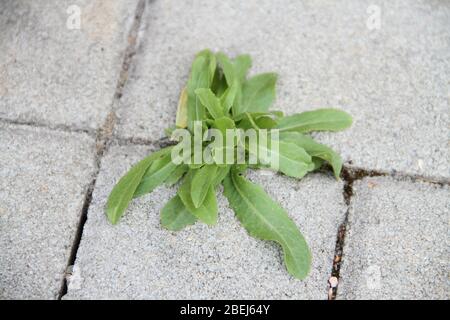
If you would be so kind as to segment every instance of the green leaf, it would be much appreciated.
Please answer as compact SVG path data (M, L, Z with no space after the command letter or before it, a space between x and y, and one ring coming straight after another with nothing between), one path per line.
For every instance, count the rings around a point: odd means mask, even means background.
M327 146L316 142L312 138L300 133L296 132L281 132L279 136L281 140L294 143L298 146L303 148L306 152L314 158L319 158L328 162L332 166L335 177L339 178L342 167L342 160L339 154L335 152ZM317 162L316 168L319 164Z
M314 164L311 157L304 149L293 143L284 141L279 141L277 151L273 143L269 141L264 145L260 139L259 149L264 152L258 152L258 158L262 164L295 178L301 178L314 168ZM278 167L269 160L278 157Z
M171 156L170 152L162 158L154 162L144 175L140 183L136 189L134 195L135 198L141 196L150 192L160 185L164 183L166 179L170 176L175 169L176 169L177 165L172 162Z
M228 174L231 168L231 165L225 165L227 166L218 167L217 172L215 176L211 185L215 187L219 185L224 179Z
M228 87L226 80L220 68L216 68L216 69L213 81L210 87L212 91L217 95L215 96L220 96L224 94Z
M217 119L224 116L224 115L220 101L215 95L209 88L207 89L202 88L194 90L196 94L199 99L200 99L201 103L205 106L213 118L213 119Z
M269 117L275 119L273 120L277 120L282 117L283 117L283 113L280 111L269 111L267 112L247 112L255 119L257 119L261 117ZM248 117L247 116L245 113L241 113L241 114L234 116L233 119L237 122L238 122Z
M264 240L275 241L281 245L284 253L284 258L288 272L295 277L299 279L304 279L309 272L311 261L311 254L307 244L294 222L289 218L287 212L269 197L262 188L250 182L243 177L233 168L231 172L226 178L223 183L224 187L224 193L240 222L251 236Z
M112 224L116 224L121 217L128 206L145 173L155 159L168 152L171 147L153 153L136 164L124 175L114 187L109 196L106 206L106 214L109 220Z
M234 74L235 80L233 85L236 86L234 94L234 99L231 110L233 115L235 116L242 112L243 108L242 107L242 83L245 81L248 70L251 66L252 63L250 55L241 55L236 57L233 61L234 70Z
M223 108L223 112L228 115L228 113L232 107L235 101L239 87L239 84L236 80L231 86L227 88L223 94L220 99L221 104Z
M235 128L235 124L233 120L232 120L228 117L222 117L215 120L212 126L213 127L219 130L220 130L224 137L223 137L225 141L226 134L226 130L229 129L233 129Z
M316 170L323 166L322 165L325 161L323 159L315 157L313 157L312 160L314 164L314 169L312 170Z
M186 209L183 203L178 195L169 200L162 210L160 220L162 226L166 229L173 231L179 231L187 226L195 223L197 219Z
M250 55L238 55L233 61L234 69L235 73L235 77L239 82L243 82L245 79L248 71L252 65L252 61Z
M187 122L188 118L187 113L188 113L187 106L188 98L187 89L183 88L181 93L179 99L176 116L176 127L179 128L186 128L187 126Z
M277 124L276 120L273 119L273 115L269 113L255 113L245 112L236 118L240 119L238 127L243 129L247 129L252 128L256 130L261 129L270 129L276 126Z
M213 82L216 66L216 59L214 54L209 50L204 50L197 55L192 65L190 77L187 84L187 95L188 93L187 109L188 127L192 132L194 121L204 120L205 114L204 106L200 102L195 93L195 90L199 88L209 88Z
M260 128L263 129L270 129L274 128L277 124L277 123L272 117L268 116L261 116L255 120L256 125Z
M244 82L242 88L242 95L239 109L237 114L244 112L266 112L274 101L275 99L275 86L277 78L277 75L273 73L266 73L257 75Z
M193 171L193 174L191 184L191 195L192 201L195 207L195 208L199 208L204 201L206 197L208 191L211 185L213 177L216 175L217 170L217 166L213 164L209 165L206 165L199 169Z
M235 72L233 63L230 60L224 53L220 52L216 54L216 58L219 65L222 70L227 83L229 87L231 87L235 80Z
M295 131L299 132L324 131L339 131L350 127L352 123L352 117L347 113L341 110L333 109L317 109L319 110L309 111L285 117L280 120L276 128L280 129L280 131Z
M174 171L171 174L165 181L165 184L168 186L172 186L178 182L182 177L189 169L189 166L185 164L180 164L182 165L178 165Z
M218 214L217 201L214 189L212 186L208 189L205 199L200 207L196 208L192 202L191 191L191 186L192 180L193 170L190 170L186 175L183 182L178 191L178 194L180 197L187 210L201 221L209 225L213 225L217 223Z

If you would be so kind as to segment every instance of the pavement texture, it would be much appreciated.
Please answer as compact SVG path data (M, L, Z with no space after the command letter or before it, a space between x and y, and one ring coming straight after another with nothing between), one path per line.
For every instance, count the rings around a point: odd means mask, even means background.
M85 134L63 133L25 126L13 126L0 124L0 270L0 299L55 299L59 293L80 215L85 193L94 170L93 140Z
M260 241L250 237L237 220L224 197L219 195L219 220L217 226L211 227L198 223L179 232L170 232L160 227L159 213L165 203L175 194L175 190L161 187L149 195L134 200L123 219L118 225L113 227L104 216L104 207L111 188L131 165L148 153L149 147L113 147L103 160L83 234L83 240L79 249L72 279L69 283L68 299L239 299L327 299L327 283L334 254L335 234L345 215L346 208L342 194L342 182L337 182L331 175L314 174L300 182L265 172L252 172L249 176L251 180L262 185L270 195L286 209L306 238L311 248L314 259L311 273L306 281L296 280L287 274L279 248L276 244Z
M233 298L328 299L337 292L337 299L450 298L449 267L450 106L449 101L450 57L450 2L435 0L252 1L93 0L4 1L0 5L0 299L56 299ZM354 125L345 132L315 134L317 139L332 146L346 160L343 180L336 181L326 169L297 181L275 174L249 172L249 178L258 183L287 210L308 241L313 253L312 273L305 281L294 280L286 271L277 244L252 239L240 225L223 196L219 197L219 224L213 228L198 223L174 234L160 227L159 212L176 190L162 187L133 202L118 226L109 225L103 213L107 196L122 174L145 155L161 147L165 134L163 129L173 125L179 94L187 80L194 54L205 47L232 55L247 53L253 57L252 73L278 72L276 108L288 114L326 107L342 108L354 117Z
M7 0L0 3L0 28L2 35L0 46L0 118L23 123L41 123L51 127L68 127L87 130L97 129L105 120L111 107L127 41L127 31L133 21L137 0L114 1L104 0L23 1Z
M450 191L449 187L420 182L404 181L396 181L388 177L366 178L355 183L349 218L346 242L344 249L343 266L340 273L341 281L339 288L339 297L345 299L439 299L446 300L450 299L449 284L449 264L450 256L449 247Z
M282 110L288 114L317 108L336 107L348 111L354 118L354 126L345 132L319 135L321 140L334 146L351 166L360 168L419 175L449 180L450 149L448 142L450 122L448 83L450 76L450 3L443 1L375 1L371 0L325 1L279 1L276 5L271 1L184 1L169 0L152 2L147 8L143 21L140 42L135 67L123 96L118 133L121 137L157 140L163 133L162 129L173 123L179 94L186 81L194 54L205 48L223 51L230 55L249 53L253 58L253 73L266 72L277 72L279 76L275 109ZM369 29L372 6L380 10L380 29Z

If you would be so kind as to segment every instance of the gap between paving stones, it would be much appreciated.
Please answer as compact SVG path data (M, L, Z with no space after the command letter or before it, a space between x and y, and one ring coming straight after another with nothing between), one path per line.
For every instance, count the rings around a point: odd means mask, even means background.
M333 259L330 279L328 285L328 300L335 300L339 286L340 275L340 271L342 263L343 251L348 223L349 213L351 201L354 194L353 186L355 181L361 180L367 177L375 177L384 176L393 178L394 180L401 181L408 180L413 183L418 182L418 181L441 186L450 185L449 180L435 180L421 176L407 174L382 172L384 171L369 170L358 168L343 166L342 174L342 178L344 181L343 194L347 208L345 215L344 220L338 229L336 238L335 255ZM335 285L333 285L333 280L335 281Z
M135 10L134 20L128 35L128 42L125 50L121 69L113 99L111 110L102 126L97 130L96 138L95 171L86 193L80 218L77 228L75 238L71 250L62 284L58 296L59 301L66 294L68 289L67 280L69 273L69 268L74 265L77 253L81 240L85 223L86 223L88 210L92 199L92 195L100 168L101 160L111 141L113 134L114 127L117 121L116 110L118 102L121 98L123 89L126 84L128 77L128 72L136 49L137 37L141 22L141 20L145 7L145 0L140 0Z
M50 130L66 132L72 133L81 132L85 133L96 138L95 172L84 198L82 211L67 266L67 270L75 263L77 251L82 237L83 229L85 223L87 219L88 210L92 199L92 195L100 168L101 159L110 144L114 143L120 145L141 145L152 146L162 148L175 143L167 138L162 138L155 141L142 139L123 139L113 136L113 130L116 120L115 109L113 109L108 116L105 122L95 135L88 130L82 130L61 126L51 127L45 124L20 122L0 118L0 122L16 125L23 125L46 128ZM406 174L399 172L392 173L351 167L343 165L342 178L344 182L343 195L347 208L344 219L338 230L336 237L335 255L332 264L332 268L330 277L335 277L338 281L340 277L340 269L342 262L343 249L346 233L350 204L353 194L353 186L354 182L368 177L387 176L399 181L408 179L412 182L420 181L441 186L446 185L450 185L450 181L439 179L435 180L430 178L416 175ZM131 32L129 44L124 58L123 67L118 83L113 104L116 105L121 96L121 92L127 81L127 75L131 60L134 54L136 35L145 4L145 0L142 0L138 5L134 23ZM329 282L328 287L329 289L328 298L335 301L339 285L331 287ZM60 300L67 292L67 280L65 276L58 297Z
M116 143L120 145L149 145L161 148L174 143L166 138L156 140L149 140L137 138L123 139L113 136L113 130L117 121L116 111L118 103L122 96L122 92L128 79L128 72L135 52L138 32L141 24L141 20L146 4L146 0L140 0L137 6L133 23L128 36L128 43L124 55L121 69L113 99L111 111L108 115L104 123L96 132L92 130L78 129L70 126L60 125L53 126L40 123L4 119L0 118L0 122L16 125L25 125L35 127L44 127L53 130L67 132L83 132L96 139L95 170L93 177L84 198L83 206L74 241L72 245L70 256L68 260L67 269L75 263L77 251L82 237L83 229L85 223L87 219L88 210L92 199L92 195L100 168L100 162L103 155L111 143ZM373 171L344 165L342 177L344 184L343 194L347 208L343 222L339 227L336 238L335 255L332 264L331 276L339 280L342 261L343 247L345 239L350 205L353 194L353 183L366 177L389 176L397 180L409 179L413 182L418 181L441 185L450 185L450 179L437 179L397 172L393 172ZM58 297L60 300L67 292L67 281L65 276ZM339 284L338 284L330 289L328 299L335 300Z
M13 120L4 118L0 118L0 122L11 125L18 126L28 126L32 127L43 128L57 131L69 133L83 133L93 138L95 138L96 134L93 130L76 128L71 126L61 125L50 125L37 122L27 121Z

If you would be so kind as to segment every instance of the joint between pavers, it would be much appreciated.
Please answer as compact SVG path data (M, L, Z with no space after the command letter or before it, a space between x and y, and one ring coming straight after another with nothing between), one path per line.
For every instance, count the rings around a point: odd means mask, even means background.
M114 136L114 128L117 122L117 117L115 112L117 104L121 97L123 89L128 79L128 71L135 53L136 47L137 36L145 6L145 0L140 0L136 7L134 16L134 20L128 35L128 43L125 50L121 69L113 99L111 110L102 126L98 130L95 135L96 139L95 170L91 181L85 195L82 211L71 250L62 281L61 287L57 296L59 301L67 294L68 288L67 276L69 268L75 264L77 254L81 241L85 224L87 220L88 213L96 183L100 170L102 157L108 148Z
M340 271L343 260L343 251L348 224L349 214L351 202L354 192L353 188L354 182L367 177L388 176L388 173L371 170L355 169L344 166L342 172L342 179L344 180L343 193L344 202L347 206L343 222L340 225L337 232L335 250L330 278L328 282L328 300L335 300L336 298L339 285L340 275Z
M397 181L410 181L411 183L422 182L440 186L441 187L450 185L450 181L447 179L431 179L428 177L418 175L414 175L398 172L389 172L365 169L346 166L343 166L342 175L342 179L344 180L343 195L347 209L343 221L338 229L336 239L335 253L330 277L328 285L328 300L335 300L337 295L340 277L340 271L343 260L343 250L345 242L346 233L348 228L349 215L352 198L354 194L353 186L355 182L368 177L381 177L379 176L389 177Z
M345 166L344 164L344 168L348 174L347 177L353 181L360 180L367 177L384 176L389 177L397 181L423 182L435 185L441 186L441 187L445 185L450 186L450 178L437 177L433 177L416 174L412 174L404 172L398 171L387 171L367 169L351 166Z
M167 137L161 138L157 140L153 140L138 138L125 138L113 137L111 141L113 143L114 143L119 146L151 146L157 148L164 148L170 146L176 145L176 141L171 140Z
M71 126L58 124L59 125L52 125L44 123L39 122L29 121L13 120L5 118L0 118L0 123L3 123L7 125L18 126L26 126L34 128L41 128L49 130L58 132L71 133L80 133L85 134L93 138L96 136L96 132L93 130L76 128Z

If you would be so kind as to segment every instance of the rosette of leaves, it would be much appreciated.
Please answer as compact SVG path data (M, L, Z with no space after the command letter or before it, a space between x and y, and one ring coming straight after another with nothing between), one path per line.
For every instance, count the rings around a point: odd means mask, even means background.
M338 131L349 127L352 122L351 116L342 111L334 109L321 109L285 116L280 111L268 111L275 98L277 75L273 73L265 73L247 77L248 71L252 63L249 55L239 55L232 60L222 53L214 53L209 50L198 52L193 62L188 82L180 97L176 119L176 128L187 128L192 133L195 121L201 121L204 129L213 128L221 130L237 128L246 129L279 129L279 165L275 169L283 174L299 179L322 166L324 162L329 163L337 179L339 177L342 165L341 157L330 148L313 140L307 133L314 131ZM309 272L311 261L311 253L304 238L285 210L267 195L263 189L245 178L245 171L250 166L239 164L224 165L218 164L174 164L171 160L172 145L151 154L133 166L119 181L110 194L106 208L106 214L111 224L116 224L124 213L131 200L151 192L161 184L172 185L179 183L178 193L163 207L161 214L161 225L168 230L176 231L200 221L212 226L217 222L218 212L216 194L219 184L223 185L224 194L238 219L251 236L259 239L275 241L282 247L287 271L296 278L304 279ZM251 167L268 167L262 163Z

